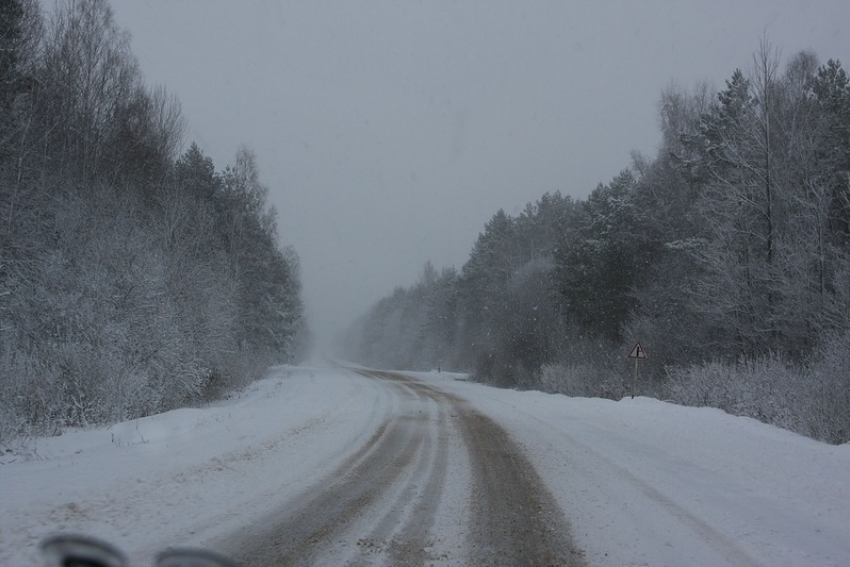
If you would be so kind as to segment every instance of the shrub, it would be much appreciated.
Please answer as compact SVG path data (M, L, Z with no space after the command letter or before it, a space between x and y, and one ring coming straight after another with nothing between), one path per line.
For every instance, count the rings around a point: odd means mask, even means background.
M789 364L776 354L754 359L742 359L734 363L715 361L688 367L667 369L668 378L664 394L670 400L684 405L715 407L734 415L746 416L826 442L838 444L850 441L850 353L850 334L832 338L808 364L801 366Z

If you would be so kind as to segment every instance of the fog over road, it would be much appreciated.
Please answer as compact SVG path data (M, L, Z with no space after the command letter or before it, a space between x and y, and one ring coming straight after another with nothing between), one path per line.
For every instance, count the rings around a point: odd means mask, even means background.
M246 565L378 564L419 565L438 563L492 565L584 565L583 559L572 540L566 518L519 447L496 422L476 410L463 398L398 373L356 370L359 375L380 385L378 403L357 449L334 469L317 475L314 485L270 514L226 538L220 546Z

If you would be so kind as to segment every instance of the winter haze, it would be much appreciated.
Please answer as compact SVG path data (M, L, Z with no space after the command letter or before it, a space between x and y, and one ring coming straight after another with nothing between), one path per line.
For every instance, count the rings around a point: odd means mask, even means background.
M278 209L281 242L294 246L301 258L303 292L312 326L321 338L342 327L398 285L412 284L427 259L437 266L461 266L484 223L500 208L512 215L547 191L582 197L629 165L632 150L653 156L659 138L656 109L661 90L673 83L687 87L706 80L717 90L757 50L764 35L788 57L806 48L822 57L850 61L844 26L850 19L850 4L844 1L674 2L502 2L475 0L460 2L304 2L192 0L168 1L113 0L117 23L132 34L132 47L150 84L161 84L179 98L189 129L186 142L194 141L221 167L232 162L240 142L253 149L272 204Z

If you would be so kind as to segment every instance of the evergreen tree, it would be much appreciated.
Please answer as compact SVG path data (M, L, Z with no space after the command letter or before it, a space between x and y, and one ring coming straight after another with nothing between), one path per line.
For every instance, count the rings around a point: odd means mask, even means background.
M636 180L632 173L626 169L608 185L601 185L589 195L584 207L584 217L577 235L561 243L556 254L556 279L567 313L591 336L616 341L621 340L621 330L636 307L634 292L650 252L637 224L635 196Z

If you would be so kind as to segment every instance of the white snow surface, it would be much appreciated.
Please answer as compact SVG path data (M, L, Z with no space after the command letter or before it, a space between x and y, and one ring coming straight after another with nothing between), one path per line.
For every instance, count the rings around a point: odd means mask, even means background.
M682 407L643 397L613 401L498 389L466 381L461 374L407 373L469 400L478 410L491 416L519 443L571 523L574 537L590 565L772 565L850 565L850 445L831 446L745 418L735 417L714 409ZM0 463L0 565L38 565L37 542L55 532L85 533L105 539L126 551L134 565L148 564L156 551L171 546L214 546L217 539L306 491L323 473L339 465L376 430L382 413L393 403L382 384L338 367L274 367L268 377L231 399L199 409L183 409L103 428L65 432L62 436L30 440L27 458L7 454ZM465 486L466 479L449 476L447 490ZM440 537L450 541L454 526L437 526Z

